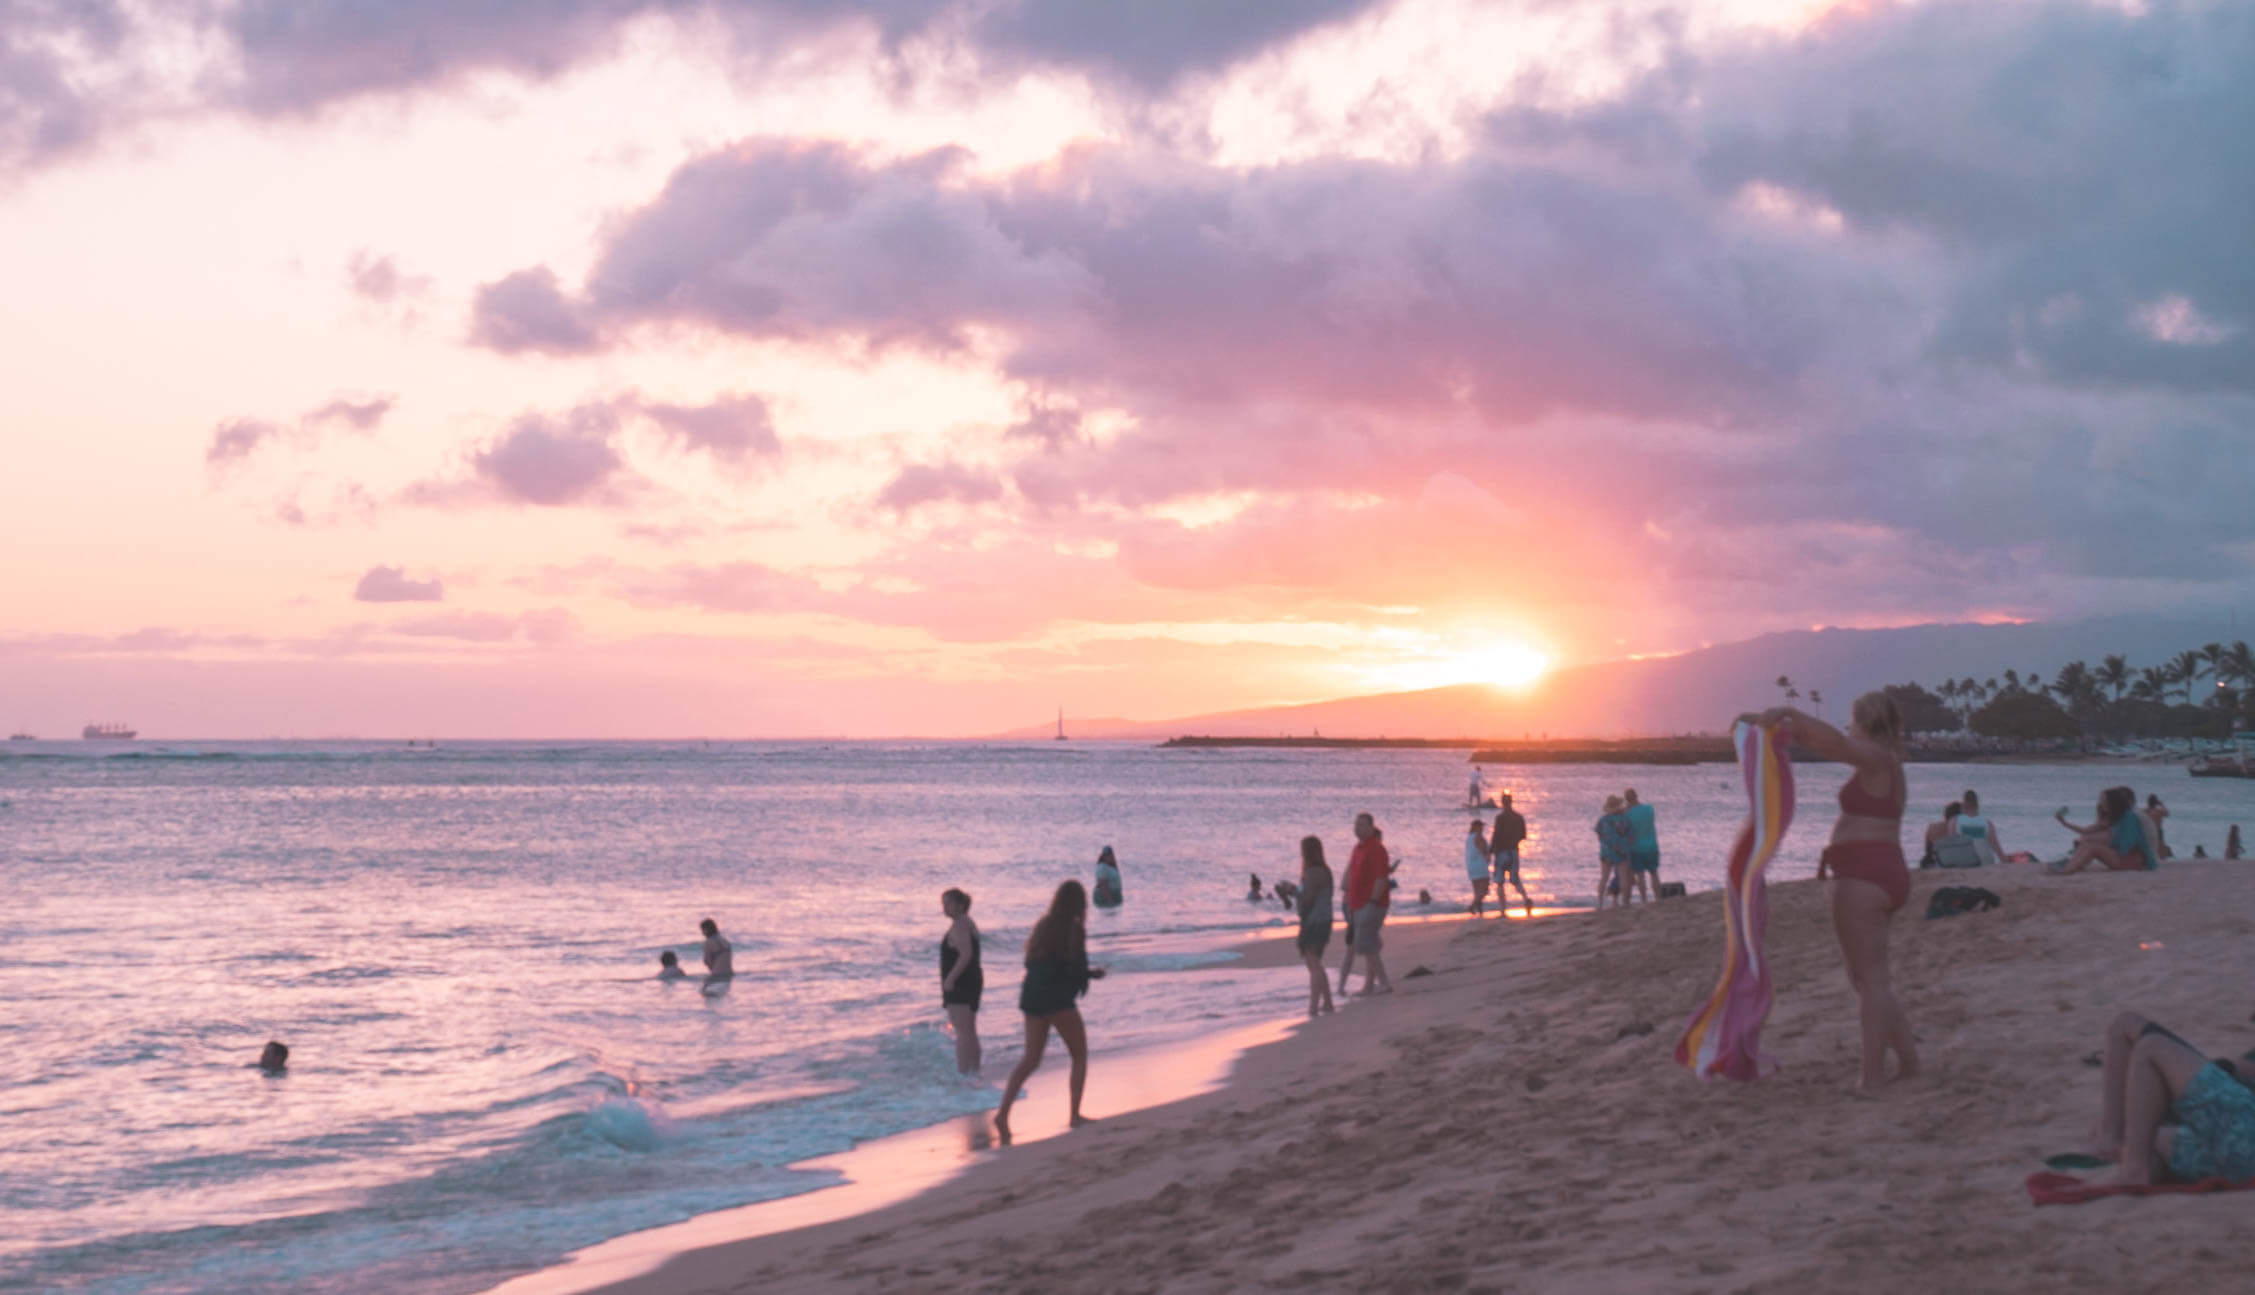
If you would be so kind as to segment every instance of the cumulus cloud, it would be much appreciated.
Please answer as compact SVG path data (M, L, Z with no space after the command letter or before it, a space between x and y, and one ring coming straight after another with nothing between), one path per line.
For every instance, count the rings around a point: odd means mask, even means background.
M1554 529L1528 537L1585 589L1673 571L1685 597L1760 602L1712 558L1766 552L1773 585L1828 609L1888 598L1938 614L2195 571L2242 577L2255 469L2241 430L2255 409L2255 279L2241 273L2255 155L2239 137L2255 114L2255 10L2234 4L1933 3L1841 10L1802 32L1674 48L1651 75L1564 108L1499 109L1461 155L1228 167L1136 145L1091 145L1014 176L971 172L951 153L885 159L831 143L750 139L686 163L648 203L611 224L579 284L548 279L519 318L498 285L480 304L481 331L587 347L687 325L757 341L916 348L985 360L1039 402L962 459L905 466L876 496L896 513L945 499L1019 509L1022 524L1103 514L1105 540L1145 579L1316 588L1335 578L1380 597L1365 551L1439 562L1416 509L1356 548L1328 537L1386 517L1336 500L1362 495L1405 507L1451 469ZM985 14L981 40L1041 57L1108 19L1049 35L1027 8ZM1234 516L1177 530L1146 530L1135 514L1236 492L1259 498ZM1890 589L1825 588L1843 576ZM2165 522L2196 507L2200 527Z
M910 465L902 469L879 493L877 501L880 506L898 512L908 512L926 504L943 501L971 504L990 502L1002 497L1003 485L991 472L952 463Z
M364 249L353 254L346 265L346 281L351 290L362 299L379 304L390 304L421 295L429 290L433 281L426 276L412 275L401 270L393 256L379 256Z
M480 287L474 301L471 339L478 344L505 353L529 351L576 355L596 348L598 336L561 292L554 272L541 267L520 271Z
M397 404L397 396L390 394L370 397L339 396L286 424L265 419L246 417L223 420L213 428L205 453L206 465L221 472L247 461L263 444L286 440L306 448L318 443L325 430L340 429L362 434L372 433Z
M531 410L514 418L500 435L473 447L468 454L469 478L428 480L409 487L403 496L408 502L436 506L495 501L546 507L624 505L644 494L648 483L632 468L621 448L630 427L646 425L669 443L738 468L774 458L783 452L765 398L750 393L723 393L702 404L654 401L632 391L582 403L559 412Z
M443 600L443 584L437 579L411 580L400 566L377 566L368 570L357 583L353 596L356 601L375 603L404 602L434 602Z

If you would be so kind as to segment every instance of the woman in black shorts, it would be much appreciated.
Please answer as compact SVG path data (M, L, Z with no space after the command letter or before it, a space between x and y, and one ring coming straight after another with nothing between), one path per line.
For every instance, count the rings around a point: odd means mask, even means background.
M968 916L972 898L963 890L951 887L942 894L942 910L952 924L940 943L939 952L942 999L954 1036L959 1072L969 1077L979 1074L982 1053L977 1031L976 1017L983 991L983 971L979 931Z
M1084 1024L1075 1002L1092 980L1103 978L1105 970L1088 966L1085 941L1086 889L1077 881L1067 880L1057 888L1048 912L1036 923L1026 942L1026 973L1019 1004L1026 1021L1025 1054L1008 1077L995 1122L999 1138L1006 1146L1010 1140L1009 1113L1022 1084L1041 1063L1050 1031L1053 1027L1068 1049L1071 1060L1069 1088L1071 1127L1089 1122L1080 1111L1087 1070L1087 1048Z
M1320 838L1311 835L1303 838L1300 844L1302 867L1296 906L1299 922L1296 948L1310 972L1309 1017L1334 1011L1334 1000L1322 961L1332 931L1330 907L1334 886L1333 877L1325 859Z

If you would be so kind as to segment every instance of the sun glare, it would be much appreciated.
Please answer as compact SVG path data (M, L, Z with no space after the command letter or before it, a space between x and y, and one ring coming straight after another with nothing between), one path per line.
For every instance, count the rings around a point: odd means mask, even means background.
M1369 681L1391 689L1417 690L1463 684L1482 684L1519 692L1537 685L1552 666L1546 653L1521 642L1495 642L1473 650L1424 654L1366 671Z

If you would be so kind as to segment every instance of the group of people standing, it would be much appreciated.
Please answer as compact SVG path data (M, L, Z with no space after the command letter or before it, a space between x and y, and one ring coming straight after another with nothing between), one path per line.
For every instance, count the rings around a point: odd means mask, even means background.
M1069 1116L1074 1128L1090 1122L1081 1112L1088 1062L1086 1031L1077 1003L1092 981L1104 978L1106 969L1088 964L1085 923L1089 902L1088 890L1076 879L1058 885L1047 911L1034 925L1025 943L1025 972L1018 1003L1026 1025L1025 1051L1007 1079L995 1120L996 1134L1005 1146L1011 1140L1010 1113L1022 1085L1043 1060L1052 1031L1064 1042L1070 1059ZM954 1035L959 1073L978 1076L983 1059L976 1021L984 989L983 956L979 931L970 916L972 897L958 887L942 892L941 909L951 925L938 946L942 999Z
M1610 899L1624 908L1638 892L1649 902L1658 898L1660 856L1655 809L1642 801L1633 787L1618 795L1609 796L1594 827L1599 843L1600 874L1596 907L1602 909Z
M1520 849L1528 834L1525 818L1514 809L1512 795L1503 792L1497 798L1498 811L1491 837L1482 818L1472 818L1465 843L1464 862L1474 897L1466 910L1476 917L1484 914L1491 869L1499 917L1505 913L1507 904L1503 891L1507 884L1516 889L1526 913L1531 916L1534 908L1520 878Z

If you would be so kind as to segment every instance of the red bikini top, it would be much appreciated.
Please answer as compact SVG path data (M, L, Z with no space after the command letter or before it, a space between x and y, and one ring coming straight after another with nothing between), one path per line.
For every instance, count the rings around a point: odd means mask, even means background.
M1881 798L1863 790L1859 773L1853 775L1843 784L1838 795L1838 802L1842 813L1878 819L1900 821L1908 797L1899 760L1892 762L1893 790L1889 796Z

